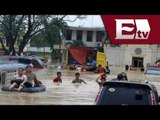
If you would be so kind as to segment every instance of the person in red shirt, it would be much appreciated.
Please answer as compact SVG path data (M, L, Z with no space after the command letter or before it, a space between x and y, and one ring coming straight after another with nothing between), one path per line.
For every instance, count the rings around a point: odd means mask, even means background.
M61 74L62 76L61 72L57 72L57 76L58 77L54 78L53 82L55 82L62 83Z
M105 73L101 73L96 79L97 80L95 80L100 87L104 86L103 85L106 81L106 77L107 77ZM99 80L100 78L100 82Z
M105 70L102 66L100 63L96 69L95 73L104 73L105 71Z

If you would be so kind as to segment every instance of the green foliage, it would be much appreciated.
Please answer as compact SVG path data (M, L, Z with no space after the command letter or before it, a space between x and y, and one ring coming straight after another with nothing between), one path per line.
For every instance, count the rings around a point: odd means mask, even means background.
M52 60L58 60L60 57L60 50L56 49L57 50L53 49L51 53Z
M86 46L82 41L78 40L74 40L71 42L66 43L67 48L68 46L71 47L86 47Z
M66 34L66 30L68 27L66 22L58 18L56 18L52 19L49 23L46 21L44 21L45 31L45 39L46 39L48 44L49 44L51 49L53 49L53 45L57 44L61 44L62 40L62 39Z
M42 32L32 37L30 42L30 46L33 47L49 47L49 46L46 39L45 38L45 34L43 30Z
M9 46L9 50L10 52L15 51L15 50L14 46L16 42L18 43L18 47L19 55L20 55L26 45L29 42L30 38L33 45L33 46L42 47L46 44L48 44L51 49L53 49L53 45L57 44L61 44L62 40L66 33L66 30L68 27L65 18L68 16L66 15L0 15L0 32L4 35L6 40L7 46ZM82 15L77 15L77 16L74 20L74 21L77 19L85 19L86 17ZM3 44L2 41L1 44Z

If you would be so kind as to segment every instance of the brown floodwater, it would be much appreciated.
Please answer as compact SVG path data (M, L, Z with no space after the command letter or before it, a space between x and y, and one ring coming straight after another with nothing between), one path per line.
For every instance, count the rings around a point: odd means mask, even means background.
M81 77L85 82L86 80L87 84L73 84L71 83L74 78L74 75L76 71L63 70L59 70L59 69L52 66L49 67L51 68L40 70L35 70L35 72L39 80L43 81L42 82L46 87L47 88L45 92L37 93L30 93L14 92L0 91L0 105L94 105L94 101L96 96L99 89L99 87L96 83L95 80L98 75L92 72L81 72ZM139 70L135 71L129 71L127 72L129 81L142 81L147 80L157 86L158 92L160 92L160 76L152 75L145 75L141 72ZM124 69L119 67L111 67L111 74L107 76L107 80L109 80L116 77L118 73L124 71ZM59 84L53 83L53 78L56 77L56 73L59 71L63 72L62 73L62 79L63 83Z

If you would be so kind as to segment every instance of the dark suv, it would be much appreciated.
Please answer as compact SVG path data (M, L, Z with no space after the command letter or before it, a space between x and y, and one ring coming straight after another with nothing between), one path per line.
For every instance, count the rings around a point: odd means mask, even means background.
M156 87L152 84L147 82L141 83L121 81L107 81L107 82L103 84L103 86L98 93L98 94L95 101L96 103L96 105L158 105L159 98L158 95Z

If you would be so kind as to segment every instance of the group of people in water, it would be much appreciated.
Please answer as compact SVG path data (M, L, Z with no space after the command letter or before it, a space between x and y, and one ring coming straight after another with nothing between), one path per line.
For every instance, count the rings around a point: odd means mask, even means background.
M98 66L95 71L95 73L100 73L96 79L95 80L97 84L101 87L106 81L107 76L105 70L102 66L103 65L98 65ZM127 74L123 72L120 73L116 76L118 77L113 79L110 81L128 81ZM87 84L84 80L80 79L80 74L81 73L77 72L75 74L75 79L73 79L72 83L82 83ZM58 83L56 82L61 83L62 83L62 78L61 80L62 73L61 72L57 72L57 77L53 79L54 80L52 81Z
M12 80L10 81L11 85L9 87L10 91L12 88L16 88L19 92L22 88L26 87L27 87L27 88L40 86L42 84L37 78L36 74L34 72L33 74L32 68L33 66L32 65L28 65L27 67L26 65L26 71L24 75L24 71L23 68L18 68L18 73L15 77L14 80Z
M74 83L82 83L87 84L84 80L80 79L80 73L76 72L78 73L75 73L75 79L71 82ZM53 79L53 82L60 83L62 83L62 78L61 80L62 73L61 72L57 72L57 77Z
M42 81L41 83L37 78L36 74L32 71L32 65L28 65L26 68L25 75L24 72L23 68L19 68L18 70L18 74L15 77L15 79L10 81L11 85L9 87L10 91L12 88L16 88L19 92L22 88L26 87L28 88L33 87L37 87L41 85L42 85ZM98 65L98 66L95 71L95 73L100 73L96 79L95 78L96 83L100 86L102 86L106 81L107 76L105 70L102 66L103 65ZM80 78L80 73L78 72L75 73L75 77L72 82L73 83L81 83L88 84L85 81ZM117 80L121 81L124 80L128 80L126 73L123 72L119 74L118 73L117 78L111 80L113 81L117 81ZM53 79L53 82L60 83L62 83L62 79L61 78L62 74L61 72L57 72L57 77Z

